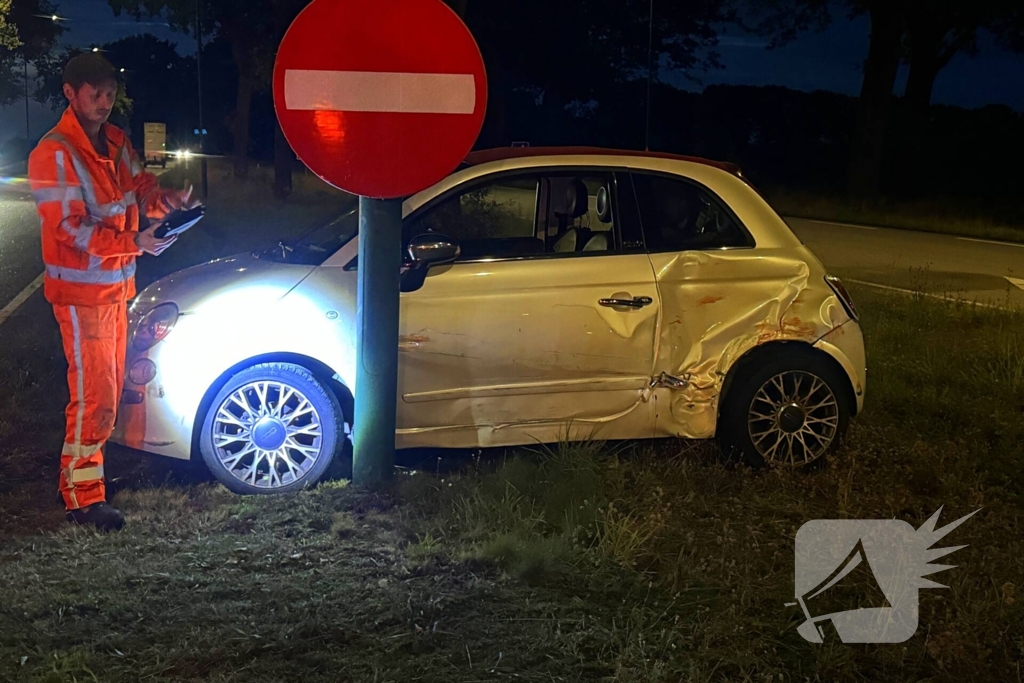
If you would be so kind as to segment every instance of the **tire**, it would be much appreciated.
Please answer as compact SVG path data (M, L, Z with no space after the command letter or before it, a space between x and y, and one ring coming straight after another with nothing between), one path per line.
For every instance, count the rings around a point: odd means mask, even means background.
M740 366L724 400L718 424L718 442L726 457L738 455L750 467L776 466L802 468L820 465L842 445L852 413L850 381L831 359L812 350L800 351L781 350L770 355L762 355Z
M246 495L287 493L312 487L320 481L345 442L342 408L333 392L305 368L294 364L270 363L254 366L233 376L216 395L203 419L200 437L200 449L203 460L213 476L233 492Z

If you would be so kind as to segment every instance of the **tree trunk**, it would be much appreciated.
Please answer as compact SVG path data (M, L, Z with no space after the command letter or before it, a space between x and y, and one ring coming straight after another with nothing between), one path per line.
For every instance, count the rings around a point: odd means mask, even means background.
M931 26L920 24L910 26L911 51L909 75L904 98L913 119L918 122L923 119L930 104L935 80L942 66L940 54L943 47L943 38L940 31Z
M248 154L251 102L256 83L255 65L246 47L238 41L234 41L232 50L235 63L238 70L238 84L236 104L233 120L234 154L234 173L236 177L247 177L248 165Z
M903 20L900 11L886 0L871 9L871 37L857 113L857 127L854 135L848 173L848 193L853 199L868 200L877 197L880 187L885 135L892 95L902 51Z
M275 166L274 195L279 199L286 199L292 192L292 165L294 154L281 129L279 122L275 122L275 141L274 156Z

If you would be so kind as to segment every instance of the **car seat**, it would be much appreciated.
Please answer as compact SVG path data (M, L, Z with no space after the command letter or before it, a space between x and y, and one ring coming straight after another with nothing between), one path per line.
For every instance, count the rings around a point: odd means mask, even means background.
M606 186L602 186L598 191L596 200L596 204L598 220L604 225L609 225L613 222L613 217L609 191ZM588 252L597 251L607 251L610 246L609 238L610 236L610 229L600 231L595 233L584 243L582 251Z
M569 227L570 222L582 217L589 212L589 193L584 181L574 177L570 182L565 195L565 202L562 211L554 211L559 221L559 234L553 246L553 250L557 253L568 253L577 251L578 245L585 244L586 240L580 234L584 229L580 227Z

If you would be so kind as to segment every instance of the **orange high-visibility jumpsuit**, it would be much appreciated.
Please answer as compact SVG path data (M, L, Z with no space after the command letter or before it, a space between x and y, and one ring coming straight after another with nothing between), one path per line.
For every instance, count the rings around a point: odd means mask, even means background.
M57 126L44 136L29 158L29 179L42 223L42 248L45 267L44 293L59 323L68 364L69 404L66 409L66 433L61 459L59 488L69 511L105 501L103 446L112 433L123 384L127 329L127 301L135 296L135 257L141 253L135 243L141 207L151 219L161 219L170 209L155 177L143 170L124 132L106 123L100 133L106 144L107 155L98 154L71 109L66 110Z

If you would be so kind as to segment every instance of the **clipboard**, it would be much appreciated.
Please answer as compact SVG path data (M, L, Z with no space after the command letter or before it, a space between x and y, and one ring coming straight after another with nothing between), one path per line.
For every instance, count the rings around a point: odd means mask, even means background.
M190 210L184 211L178 210L169 214L155 232L156 237L163 239L164 238L177 236L183 233L192 227L202 219L205 214L205 207L199 206Z

